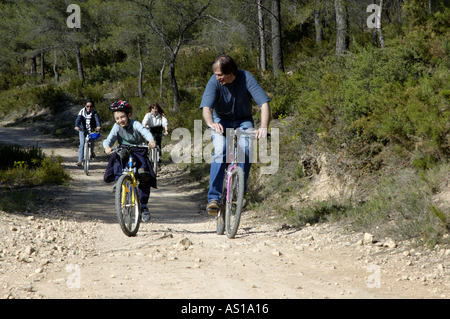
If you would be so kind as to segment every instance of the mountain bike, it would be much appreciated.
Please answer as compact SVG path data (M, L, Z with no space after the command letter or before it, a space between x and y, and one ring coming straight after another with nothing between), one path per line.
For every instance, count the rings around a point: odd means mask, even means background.
M248 133L238 129L239 130L226 130L230 132L233 139L232 147L229 154L229 163L225 171L222 190L221 201L217 218L217 235L223 235L226 229L226 236L231 239L235 237L239 226L243 203L244 198L245 178L243 169L238 164L238 137L245 136L254 137L256 133Z
M92 141L99 139L100 135L100 133L99 132L95 132L93 133L87 134L85 141L83 155L84 153L83 166L86 175L89 175L89 163L92 158L93 160L93 154L92 147L93 149Z
M115 185L115 204L117 219L124 234L129 237L136 235L139 229L141 220L141 210L137 185L137 180L136 175L137 173L135 165L136 161L133 155L133 149L138 148L143 148L148 149L148 145L120 145L112 150L111 154L115 152L124 151L128 154L128 161L126 167L123 169L122 174Z

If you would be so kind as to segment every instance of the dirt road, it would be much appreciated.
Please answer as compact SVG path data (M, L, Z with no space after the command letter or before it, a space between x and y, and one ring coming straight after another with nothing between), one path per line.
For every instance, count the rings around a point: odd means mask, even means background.
M281 224L249 211L245 212L238 236L232 240L215 234L215 218L206 214L204 194L197 184L189 181L186 173L173 164L163 165L158 182L159 190L152 190L149 208L152 214L152 222L142 225L137 237L129 238L122 233L116 220L111 185L105 184L102 179L108 158L100 156L99 160L93 163L90 176L86 176L81 168L75 166L77 149L62 141L29 130L0 127L0 141L34 145L36 140L46 153L53 152L64 157L66 166L74 180L67 186L45 188L46 205L38 211L19 212L14 214L0 213L0 298L221 298L249 298L253 299L284 298L445 298L450 296L449 281L450 251L432 251L422 248L412 248L406 243L397 243L389 248L380 238L378 243L360 244L364 234L345 231L348 225L324 224L297 229L282 229Z

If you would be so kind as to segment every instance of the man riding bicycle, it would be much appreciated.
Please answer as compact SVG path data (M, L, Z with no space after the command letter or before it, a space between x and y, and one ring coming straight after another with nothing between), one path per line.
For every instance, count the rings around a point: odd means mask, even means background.
M213 135L214 151L210 171L210 186L208 194L208 204L206 209L210 215L217 215L219 208L220 198L222 191L224 172L227 164L226 157L226 143L224 134L227 128L247 130L254 128L254 123L252 115L252 97L259 106L261 111L261 122L260 127L256 132L256 138L266 138L269 125L271 112L269 104L270 99L249 71L238 70L237 65L231 57L225 55L221 55L215 59L212 65L212 71L215 73L211 77L204 92L200 107L206 124L209 127L214 131ZM245 163L239 163L245 174L245 185L246 185L251 166L249 159L249 146L247 142L245 149Z

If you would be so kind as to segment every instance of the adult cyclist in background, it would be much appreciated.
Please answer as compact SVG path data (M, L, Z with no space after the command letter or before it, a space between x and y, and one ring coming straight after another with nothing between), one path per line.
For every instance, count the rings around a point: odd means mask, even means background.
M78 159L77 166L81 166L84 159L84 148L86 136L94 131L100 131L101 127L100 119L98 113L93 109L94 105L94 101L87 99L84 107L79 112L75 122L75 130L79 132L79 146ZM94 151L94 141L92 141L92 149ZM92 151L92 155L95 159L95 153Z
M148 109L147 113L146 113L142 122L143 126L150 130L153 135L155 139L156 144L159 148L159 160L158 167L160 166L161 158L161 154L162 146L161 146L163 130L166 137L168 134L168 123L167 119L163 110L159 104L155 102L153 102Z

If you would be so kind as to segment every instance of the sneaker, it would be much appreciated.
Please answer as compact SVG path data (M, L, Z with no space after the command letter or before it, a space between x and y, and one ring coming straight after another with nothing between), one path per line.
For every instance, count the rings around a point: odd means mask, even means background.
M209 202L206 208L207 211L209 215L217 216L218 215L219 207L219 201L215 200L213 200Z
M78 161L76 165L80 167L80 166L84 166L83 165L82 161Z
M151 220L151 216L149 211L147 207L142 207L141 210L141 217L143 222L149 222Z

